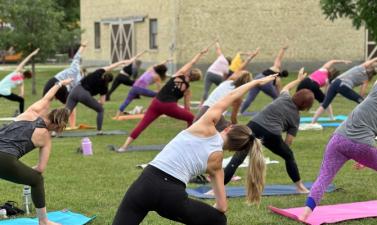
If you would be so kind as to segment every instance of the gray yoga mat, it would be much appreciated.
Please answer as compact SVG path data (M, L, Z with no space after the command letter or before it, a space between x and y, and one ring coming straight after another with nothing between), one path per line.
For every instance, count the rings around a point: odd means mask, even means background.
M164 143L163 145L153 145L135 146L129 146L126 152L139 151L160 151L165 147ZM115 151L116 150L120 147L119 146L113 145L108 145L109 150Z
M101 134L97 134L97 131L65 131L62 133L55 136L59 138L70 137L83 137L96 136L113 135L126 135L127 133L126 131L120 130L110 130L108 131L103 131L103 133Z

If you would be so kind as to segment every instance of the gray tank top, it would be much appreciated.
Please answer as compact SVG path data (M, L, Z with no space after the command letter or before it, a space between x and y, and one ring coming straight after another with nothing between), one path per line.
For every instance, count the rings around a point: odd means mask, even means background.
M34 144L33 144L31 139L35 128L46 128L46 125L44 121L40 116L36 120L32 121L27 121L25 120L12 122L11 124L3 126L0 130L0 152L8 153L17 157L20 158L35 148Z
M340 79L344 85L345 85L352 89L353 88L361 85L364 81L368 80L368 77L367 72L364 66L360 65L359 66L355 66L348 70L338 77L335 79Z
M149 164L178 179L187 185L191 177L204 173L207 169L207 164L209 156L216 151L222 151L223 144L223 140L219 133L217 133L213 136L204 138L196 136L185 130L183 130L172 140L167 144L164 148Z

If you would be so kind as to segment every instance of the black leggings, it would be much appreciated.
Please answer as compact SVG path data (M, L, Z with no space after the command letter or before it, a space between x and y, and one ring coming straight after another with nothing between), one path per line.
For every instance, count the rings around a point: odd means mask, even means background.
M285 143L280 135L276 135L271 133L261 126L251 120L247 125L252 131L257 138L262 139L262 144L267 148L284 159L285 161L286 169L289 176L293 182L300 181L300 176L298 168L292 151L286 143ZM238 167L244 160L248 154L248 151L241 151L235 153L232 158L230 162L224 170L224 184L227 184L230 180Z
M113 221L113 225L133 225L140 224L149 211L155 211L161 216L181 223L195 225L222 225L226 224L226 216L215 208L205 203L195 200L189 198L185 190L185 184L175 178L156 168L150 165L144 169L144 170L137 180L130 186L118 209L117 213Z
M9 95L5 96L0 94L0 97L3 97L11 101L15 101L19 102L19 112L22 113L24 112L24 98L22 98L22 97L12 93Z
M361 103L363 101L363 97L362 97L354 91L354 90L347 86L342 84L342 81L339 79L335 79L331 84L327 92L325 99L322 104L322 106L324 109L328 109L327 108L335 97L337 93L339 93L343 96L357 103Z
M66 86L63 85L63 86L59 88L55 95L55 98L59 100L61 103L66 104L69 93ZM55 84L56 83L60 81L54 77L49 80L48 81L45 85L43 91L43 97Z
M97 125L97 129L98 131L102 130L102 126L104 113L104 109L102 105L95 99L91 96L90 92L83 88L81 84L80 84L73 88L68 97L67 103L66 106L71 112L75 108L78 103L79 102L80 102L86 106L96 111L97 113L97 121L96 119Z
M117 76L112 83L112 85L106 96L107 100L109 100L111 95L121 83L122 84L129 86L132 86L134 82L134 80L131 80L129 76L130 75L118 74Z
M27 166L17 159L17 157L6 153L0 152L0 178L14 183L27 185L31 186L31 194L33 202L36 208L45 208L45 201L44 182L43 177L40 173L33 169Z
M302 89L308 89L313 92L314 96L315 99L320 103L322 103L324 101L325 97L324 93L321 90L319 85L313 80L308 77L306 78L300 82L298 86L296 91L298 91Z

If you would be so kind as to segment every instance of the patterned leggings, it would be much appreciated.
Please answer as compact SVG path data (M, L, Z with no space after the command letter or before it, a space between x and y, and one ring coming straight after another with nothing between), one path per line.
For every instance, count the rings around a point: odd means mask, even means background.
M373 147L369 145L356 142L338 134L334 134L327 145L322 164L320 170L319 175L312 187L307 201L307 206L311 207L312 209L319 204L322 197L326 189L345 162L352 159L359 163L377 171L377 148ZM310 206L310 202L313 204Z

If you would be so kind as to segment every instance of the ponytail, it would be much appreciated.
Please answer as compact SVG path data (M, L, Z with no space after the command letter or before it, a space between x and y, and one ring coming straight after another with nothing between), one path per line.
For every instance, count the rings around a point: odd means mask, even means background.
M254 138L249 151L249 164L248 168L246 185L247 193L247 203L255 203L260 204L261 196L263 192L265 183L266 166L262 150L261 140Z

